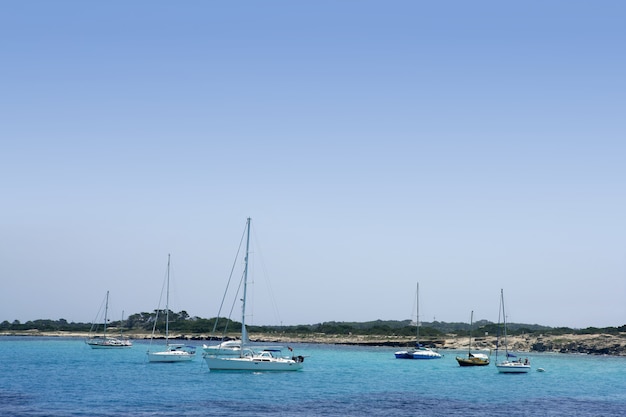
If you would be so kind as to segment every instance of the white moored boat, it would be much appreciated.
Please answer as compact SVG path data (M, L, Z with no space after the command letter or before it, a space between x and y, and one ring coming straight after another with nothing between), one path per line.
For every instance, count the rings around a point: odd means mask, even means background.
M162 351L150 352L148 353L148 357L150 362L181 362L188 361L192 360L195 356L195 347L182 344L166 344L166 350Z
M132 347L132 342L126 338L118 338L107 335L108 311L109 291L107 291L105 301L105 308L103 326L103 335L97 335L93 334L98 326L95 322L92 325L89 338L85 340L85 343L94 349L104 349L125 348Z
M530 363L528 359L523 360L509 360L517 356L508 351L507 336L507 330L506 317L504 303L503 291L501 288L500 312L503 316L503 320L505 356L505 360L498 361L499 341L499 334L496 343L496 360L495 365L500 373L528 373L531 368Z
M522 362L521 360L517 361L512 361L506 360L495 364L497 368L500 373L528 373L531 368L529 361Z
M264 371L294 371L302 369L304 358L301 356L278 356L275 351L263 350L257 353L251 349L244 348L241 352L241 356L221 356L205 354L204 358L210 370L241 370Z
M182 344L169 344L169 292L170 270L170 255L168 254L167 274L166 278L167 280L166 305L165 350L159 351L152 351L148 350L147 354L149 362L179 362L190 361L195 358L195 347ZM155 319L151 339L151 345L153 340L158 320L158 308Z
M121 348L127 348L132 347L132 341L125 339L120 339L112 337L107 337L96 336L89 338L86 342L91 348L96 349Z
M203 357L211 371L220 370L251 371L296 371L303 368L304 356L282 356L278 354L278 350L270 349L261 350L257 352L253 350L248 341L246 326L246 306L249 250L250 236L250 225L251 219L248 218L246 224L246 248L244 261L243 284L242 313L242 320L241 339L238 347L234 344L225 345L228 349L211 348L207 346L204 350ZM222 353L227 351L227 355ZM224 345L229 342L223 342Z
M435 351L420 344L419 339L419 329L420 325L419 318L419 283L417 283L416 294L416 339L415 348L410 350L398 351L394 353L396 359L438 359L443 358L441 354Z

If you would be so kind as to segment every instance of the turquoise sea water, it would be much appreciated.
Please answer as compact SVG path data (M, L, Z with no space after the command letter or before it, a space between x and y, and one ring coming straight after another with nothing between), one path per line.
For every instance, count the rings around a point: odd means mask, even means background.
M626 416L626 358L554 354L530 354L533 372L523 375L500 375L494 367L460 368L454 358L458 351L444 351L444 359L423 361L394 359L393 348L374 348L325 345L292 345L297 353L307 355L304 371L279 373L209 372L201 356L189 363L163 364L147 363L145 359L148 342L136 341L133 348L121 350L92 350L79 339L24 337L0 337L0 416L7 416L361 416L365 414L385 416ZM546 372L535 372L538 367L544 368ZM202 343L196 343L200 352Z

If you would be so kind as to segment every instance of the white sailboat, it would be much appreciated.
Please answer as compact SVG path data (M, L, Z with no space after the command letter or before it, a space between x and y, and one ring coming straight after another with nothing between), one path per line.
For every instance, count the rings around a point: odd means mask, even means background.
M419 329L420 325L419 316L419 283L417 283L416 296L416 340L415 349L395 352L395 357L398 359L437 359L442 358L442 355L436 352L431 349L424 346L419 343Z
M167 277L166 306L165 350L161 351L152 351L148 350L147 354L149 362L178 362L191 361L195 356L195 347L182 344L173 344L169 343L169 292L170 270L170 256L168 253ZM151 347L158 319L158 308L154 323L150 345Z
M99 325L94 321L91 328L89 338L84 342L94 349L100 349L123 348L132 347L132 342L128 339L112 337L107 335L108 311L109 291L107 291L105 301L105 308L103 326L103 332L102 336L93 334Z
M499 341L500 337L499 333L496 344L496 358L495 365L500 373L528 373L531 368L528 358L523 361L521 359L515 360L510 360L511 358L515 358L516 356L508 351L507 336L507 327L503 293L503 289L501 289L500 310L498 323L500 326L500 313L503 317L503 332L505 356L504 360L498 361Z
M296 371L302 369L304 358L300 356L285 357L278 354L278 350L274 349L265 349L258 352L254 351L249 344L246 327L246 307L250 234L250 227L251 219L248 218L246 224L246 249L244 261L243 289L242 308L242 319L241 340L226 345L225 342L213 348L205 346L203 357L211 371L218 370L268 371Z

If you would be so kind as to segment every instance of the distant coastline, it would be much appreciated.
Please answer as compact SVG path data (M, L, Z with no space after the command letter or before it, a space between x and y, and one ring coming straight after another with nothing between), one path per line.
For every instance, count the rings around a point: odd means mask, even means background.
M568 353L620 356L626 356L626 333L610 334L601 333L597 334L523 335L508 336L509 349L520 352L545 352ZM250 338L252 342L267 343L301 343L391 347L401 347L414 346L415 338L400 336L368 335L354 335L302 334L251 333ZM467 349L468 340L467 336L447 334L439 337L422 339L421 343L434 348L444 350L460 350ZM79 339L88 337L88 332L50 331L27 330L25 331L6 331L0 332L0 336L74 337ZM473 350L490 351L495 350L496 340L495 335L473 338ZM177 339L205 341L211 340L210 335L202 333L194 334L184 334L180 333L170 336ZM123 334L133 340L150 339L149 333L131 332ZM230 338L236 338L234 333Z

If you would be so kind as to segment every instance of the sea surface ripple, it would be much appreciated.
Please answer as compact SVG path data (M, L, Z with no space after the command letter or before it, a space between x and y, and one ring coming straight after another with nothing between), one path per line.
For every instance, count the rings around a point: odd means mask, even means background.
M210 372L200 356L190 363L152 364L146 361L147 341L136 341L132 349L112 350L92 350L81 339L7 336L0 338L0 416L7 416L249 416L451 416L626 416L626 357L553 354L523 354L532 361L533 372L523 375L500 375L494 367L460 368L454 358L463 352L445 351L443 360L395 360L392 348L357 347L307 344L291 344L297 353L307 356L304 371L276 373L232 372ZM540 366L547 372L535 372Z

